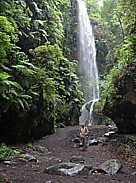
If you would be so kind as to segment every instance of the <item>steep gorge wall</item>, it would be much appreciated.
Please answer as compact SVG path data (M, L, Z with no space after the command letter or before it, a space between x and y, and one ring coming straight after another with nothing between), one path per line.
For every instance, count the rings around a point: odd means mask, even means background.
M117 92L115 96L114 95L113 105L111 106L108 101L108 99L105 105L104 110L105 115L109 117L114 121L118 128L118 131L121 133L128 133L132 134L136 133L136 66L134 62L128 69L127 67L126 73L117 78L115 85Z
M20 49L21 55L24 54L28 60L33 63L33 59L36 58L35 54L32 50L37 47L45 44L48 40L52 45L56 44L59 45L61 49L66 48L62 51L67 59L71 60L76 59L76 45L75 47L76 42L75 29L76 25L75 16L76 12L76 8L72 9L73 6L76 7L76 0L67 0L70 2L70 6L68 10L68 5L65 6L66 1L60 5L55 1L29 0L21 0L19 1L0 1L0 8L2 11L0 14L5 16L8 20L12 20L16 26L18 38L19 39L16 45ZM30 104L30 110L25 109L24 111L17 108L17 104L11 103L9 102L7 106L4 100L0 98L1 107L0 108L0 142L6 142L25 141L35 139L52 133L55 131L54 126L54 122L56 119L56 115L54 112L54 108L53 101L49 94L45 101L46 86L44 93L40 83L42 83L39 78L37 79L35 75L27 78L26 82L22 79L24 75L19 73L15 81L18 81L20 78L20 82L24 87L24 92L36 90L37 95L32 95L32 99L29 104ZM60 68L64 69L67 72L60 72L61 79L64 78L65 85L64 83L65 90L68 90L71 83L70 94L64 94L68 96L67 97L66 105L65 102L63 106L63 111L59 112L60 109L57 111L63 120L66 118L66 124L72 119L67 117L68 115L73 117L73 121L76 122L77 115L79 110L76 102L72 102L74 101L77 90L75 89L76 83L73 75L71 80L70 75L72 73L72 66L66 69L64 68L71 65L65 58L66 63L65 67L60 65ZM10 66L15 59L10 58ZM36 89L30 86L36 85L38 89ZM67 20L63 22L63 18L65 16ZM49 83L48 90L49 90L51 86ZM40 64L37 60L37 65ZM15 73L17 72L13 72L13 77ZM55 92L51 90L50 93ZM59 119L60 122L64 122L63 121ZM69 79L71 82L69 85ZM45 80L43 81L47 84ZM11 14L11 17L8 16ZM55 3L57 4L55 7ZM67 73L67 77L65 77ZM60 101L61 103L64 101Z

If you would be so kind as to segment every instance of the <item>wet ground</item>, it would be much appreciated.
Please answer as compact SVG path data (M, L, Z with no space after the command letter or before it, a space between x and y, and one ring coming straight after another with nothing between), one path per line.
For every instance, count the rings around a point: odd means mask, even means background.
M79 126L69 126L69 127L57 129L56 133L52 135L43 138L32 143L31 144L31 148L25 144L15 145L15 148L22 149L23 153L28 153L32 155L37 158L37 162L33 162L26 161L16 158L7 163L1 162L0 165L0 175L4 176L5 180L5 183L58 183L111 183L136 183L136 168L135 164L136 164L134 156L129 156L129 153L119 151L120 143L114 143L118 137L115 135L116 139L114 136L105 143L96 145L89 146L86 151L82 151L82 148L80 147L77 148L72 140L78 135ZM122 165L122 169L117 173L113 175L109 175L102 172L95 172L89 175L85 176L73 176L75 177L66 176L52 175L44 173L44 169L52 165L62 162L69 162L72 156L82 156L85 160L85 164L91 165L94 167L99 167L99 165L107 160L112 159L118 159ZM109 128L104 126L94 126L89 128L89 137L93 139L102 136L109 131ZM34 145L39 145L48 149L48 153L40 153L33 150Z

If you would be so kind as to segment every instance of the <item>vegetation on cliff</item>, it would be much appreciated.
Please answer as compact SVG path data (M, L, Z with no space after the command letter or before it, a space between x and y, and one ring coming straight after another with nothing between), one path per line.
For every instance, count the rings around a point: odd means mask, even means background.
M96 10L97 13L95 17L92 18L93 23L96 37L96 45L98 49L97 54L97 60L99 65L100 77L101 97L97 107L105 114L111 118L112 118L118 127L119 131L125 133L136 133L135 129L136 123L135 124L136 106L136 59L136 24L135 13L136 9L134 0L132 1L129 0L124 2L123 0L114 1L108 0L104 0L102 5L99 10L100 11ZM90 13L90 19L91 15Z
M33 0L28 1L22 0L13 1L9 0L5 0L0 2L0 62L0 128L1 141L18 140L25 140L34 138L38 138L44 135L49 134L54 132L56 126L62 123L63 125L76 124L78 118L82 100L82 94L78 88L78 79L75 71L76 61L68 59L68 54L73 51L70 49L64 52L64 48L66 44L65 36L64 21L69 15L67 9L71 9L71 5L69 1L59 0L55 1L49 0L39 0L41 1Z

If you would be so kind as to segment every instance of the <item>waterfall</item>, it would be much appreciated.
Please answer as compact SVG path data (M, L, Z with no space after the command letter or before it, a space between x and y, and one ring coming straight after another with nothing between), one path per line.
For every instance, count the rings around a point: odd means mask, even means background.
M79 59L79 64L77 70L77 71L79 78L79 87L82 92L83 92L83 96L85 100L85 103L82 108L81 116L79 118L79 124L84 123L86 123L86 125L91 125L92 121L92 117L93 107L95 103L95 102L99 100L99 90L98 75L98 71L96 61L96 55L95 40L92 28L87 12L87 10L83 1L81 0L77 0L79 9L78 14L79 35L78 53Z

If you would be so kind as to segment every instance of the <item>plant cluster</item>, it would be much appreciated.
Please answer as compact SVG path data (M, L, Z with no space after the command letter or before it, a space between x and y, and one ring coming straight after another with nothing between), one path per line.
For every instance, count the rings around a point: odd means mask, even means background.
M17 150L12 150L11 148L4 144L1 144L0 147L0 161L3 161L8 160L12 158L17 157L20 152Z

